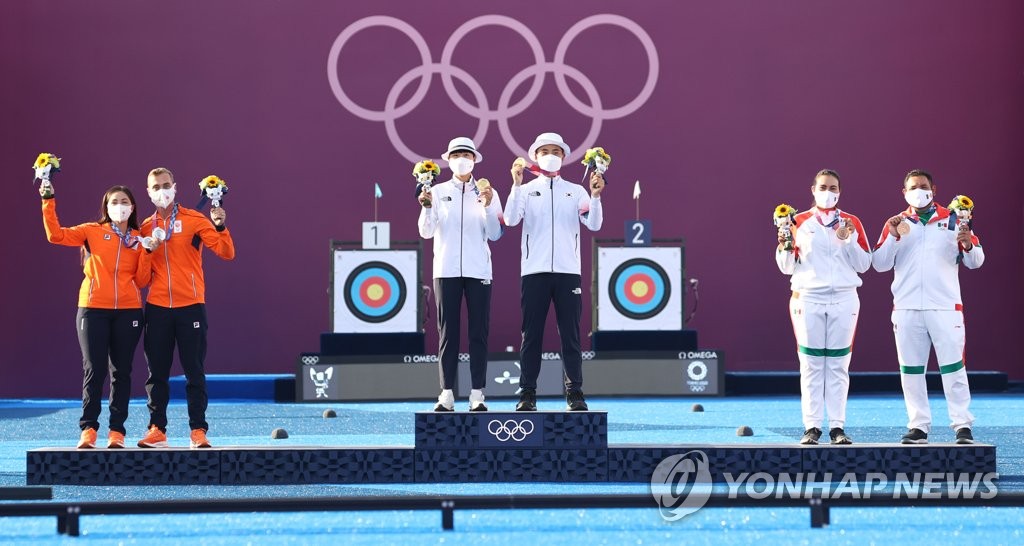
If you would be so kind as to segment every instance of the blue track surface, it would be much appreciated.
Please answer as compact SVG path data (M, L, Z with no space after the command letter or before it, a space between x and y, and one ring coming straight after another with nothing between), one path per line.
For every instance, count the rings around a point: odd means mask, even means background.
M439 512L392 512L127 516L84 516L79 538L57 536L55 518L0 518L0 544L300 544L344 542L348 544L660 544L667 543L712 544L731 543L792 544L826 542L830 544L919 543L969 540L988 544L1024 544L1024 508L921 508L833 509L829 528L811 529L806 508L704 509L673 524L663 521L652 503L651 509L586 510L455 511L455 531L441 531ZM796 442L801 433L799 400L795 397L755 398L659 399L591 399L591 407L609 412L609 444L644 443L650 444L715 443L748 444ZM218 445L413 445L413 412L431 408L429 403L292 404L212 402L208 414L211 441ZM55 500L143 500L238 497L253 498L320 496L431 494L573 494L646 493L649 488L641 484L540 484L394 484L363 486L315 485L240 487L205 486L171 487L54 487ZM5 441L0 442L0 485L25 485L25 451L37 447L71 447L77 440L78 401L0 401ZM978 395L971 407L977 418L976 439L997 445L1000 491L1024 491L1024 446L1021 442L1024 397L1016 395ZM905 411L901 396L856 396L849 402L847 431L858 442L896 442L904 431ZM187 419L184 404L171 404L169 434L172 445L187 446ZM138 400L131 405L128 442L136 442L147 424L145 404ZM945 403L940 396L931 400L936 423L947 423ZM952 430L939 428L932 431L932 442L951 442ZM541 400L539 409L562 410L564 401ZM291 436L284 440L270 440L271 430L284 427ZM736 437L736 428L745 424L753 428L754 437ZM491 400L492 409L512 409L511 401ZM321 416L325 408L335 409L339 417L327 420ZM690 412L694 402L704 405L704 413Z

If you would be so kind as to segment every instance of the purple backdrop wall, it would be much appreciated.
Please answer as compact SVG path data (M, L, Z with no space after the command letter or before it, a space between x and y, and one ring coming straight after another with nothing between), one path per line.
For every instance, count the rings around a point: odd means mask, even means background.
M965 192L978 202L976 229L987 249L985 267L961 274L969 324L969 359L972 369L998 369L1024 380L1015 342L1024 301L1019 155L1024 136L1024 41L1019 32L1024 4L1013 0L983 2L873 1L850 6L833 2L686 2L666 1L537 4L533 2L178 2L171 5L121 1L87 5L71 2L5 3L0 9L0 61L4 75L0 195L8 205L9 236L1 238L3 302L1 396L78 396L81 375L72 315L81 274L75 250L46 244L28 166L39 151L56 151L66 166L56 182L62 220L69 225L95 217L100 194L111 184L130 184L142 197L147 169L161 165L174 169L186 204L199 177L216 172L232 185L227 207L239 257L227 264L206 253L211 372L289 372L299 351L317 350L319 333L328 329L328 239L359 239L360 222L372 217L372 183L383 188L380 219L392 222L392 239L415 239L417 206L412 197L410 164L392 145L382 123L358 118L340 105L327 81L328 52L343 28L369 15L389 15L410 23L423 35L435 62L454 29L477 15L511 16L535 34L548 61L568 28L592 13L625 15L648 33L657 49L660 72L651 97L629 116L603 121L597 141L614 155L602 237L621 237L623 221L633 216L632 181L643 181L642 213L654 221L656 236L687 238L688 274L701 280L701 310L694 322L704 347L724 349L730 370L796 369L792 335L787 319L788 283L773 264L774 233L768 213L780 200L806 206L812 173L827 165L843 174L842 207L862 217L873 242L884 219L904 207L899 188L904 172L918 166L934 171L940 201ZM582 32L566 51L566 62L590 78L605 108L624 106L640 92L647 75L647 57L638 39L620 27L602 25ZM346 93L365 108L381 109L395 80L421 62L415 46L395 29L375 28L359 32L342 48L336 68ZM529 46L514 30L493 26L471 31L456 47L451 61L475 77L493 109L510 78L532 62ZM422 103L395 124L402 139L413 151L437 157L450 137L475 134L479 121L456 108L435 76ZM891 275L868 272L861 292L862 312L853 369L896 370L889 320ZM537 101L510 120L510 131L521 147L541 131L555 130L579 146L592 121L569 106L548 74ZM491 347L518 346L518 229L493 245L496 281ZM515 156L492 121L479 144L487 159L476 169L507 196L509 165ZM146 374L140 351L134 380L138 397ZM403 103L415 89L415 80L397 99ZM581 101L589 100L578 84L571 84ZM429 328L428 347L436 347L436 332ZM473 89L458 84L468 103ZM552 327L546 345L558 346ZM583 275L591 275L587 248Z

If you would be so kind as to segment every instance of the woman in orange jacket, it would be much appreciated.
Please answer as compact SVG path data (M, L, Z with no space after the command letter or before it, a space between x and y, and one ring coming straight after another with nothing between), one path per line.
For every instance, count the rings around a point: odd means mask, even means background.
M80 424L82 432L77 448L95 448L103 387L109 369L110 374L109 423L108 448L124 448L125 422L127 417L131 386L130 377L133 356L142 332L143 322L141 289L149 284L152 272L150 254L155 241L141 240L133 195L126 186L112 186L103 196L99 220L70 227L61 227L56 211L56 202L50 186L40 188L44 226L48 241L60 245L82 247L85 275L79 294L76 328L83 357L83 408Z

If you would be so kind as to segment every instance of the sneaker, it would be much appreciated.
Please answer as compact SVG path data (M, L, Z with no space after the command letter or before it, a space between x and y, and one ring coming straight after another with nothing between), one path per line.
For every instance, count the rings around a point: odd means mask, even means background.
M956 444L973 444L974 440L971 428L969 427L962 427L956 431Z
M436 404L434 408L434 412L447 412L454 411L454 397L452 389L444 389L439 396Z
M536 391L532 389L523 389L520 395L520 400L516 407L516 411L537 411L536 400Z
M145 436L136 444L141 448L164 448L169 447L167 440L166 434L155 425L151 425Z
M192 429L190 436L190 449L209 448L212 446L211 445L207 438L205 429Z
M488 411L488 409L484 402L484 395L482 390L476 389L472 389L469 398L470 407L470 411Z
M107 449L121 449L125 448L125 438L124 434L116 431L110 430L108 436L108 440Z
M96 429L88 428L84 428L81 433L80 439L77 445L77 449L90 449L95 448L95 444L97 439L97 433Z
M853 443L851 438L847 436L843 428L839 427L831 428L829 435L831 444L838 445L849 445Z
M806 429L799 443L803 445L817 445L822 434L822 431L818 428L812 428L814 427Z
M928 434L922 430L917 428L912 428L902 437L901 442L903 444L927 444L928 442L927 438Z
M588 411L588 407L583 394L581 391L571 391L566 394L567 411Z

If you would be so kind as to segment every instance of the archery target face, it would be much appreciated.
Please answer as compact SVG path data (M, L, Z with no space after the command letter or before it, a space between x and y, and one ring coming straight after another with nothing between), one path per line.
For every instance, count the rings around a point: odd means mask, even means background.
M416 270L416 251L340 251L335 251L334 306L334 332L346 333L415 332L417 314L415 297L410 302L410 294L415 294Z
M598 284L597 289L599 293L598 330L607 331L636 330L677 330L682 328L682 282L682 257L680 248L641 248L635 247L613 248L606 247L598 249Z
M357 267L349 274L344 287L344 297L346 306L353 315L361 320L374 323L387 321L397 315L405 303L405 284L401 274L392 266L383 262L368 262Z

